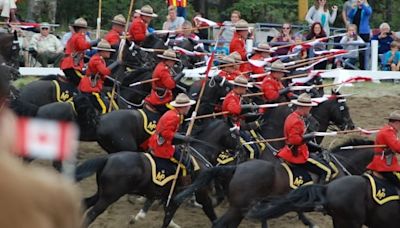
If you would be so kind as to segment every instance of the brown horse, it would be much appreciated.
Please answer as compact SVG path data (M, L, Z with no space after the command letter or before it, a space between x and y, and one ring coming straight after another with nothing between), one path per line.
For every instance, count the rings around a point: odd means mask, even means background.
M270 161L256 160L247 161L236 166L231 166L231 172L234 173L229 184L228 199L230 205L226 213L214 223L214 227L237 227L241 222L248 209L256 202L269 197L286 195L291 189L289 186L289 177L287 172L281 164L279 159L273 157L272 147L267 147L267 151L263 152L271 154ZM353 174L360 174L365 171L365 168L372 159L374 153L372 149L353 150L351 151L341 151L339 147L353 145L372 144L372 141L362 140L352 140L332 149L330 153L333 162L340 168L338 177L344 176L347 171ZM218 178L217 171L218 168L214 168L207 171L193 183L193 185L178 195L175 199L178 204L191 194L192 191L208 183L213 179ZM303 222L306 223L310 222L304 216L300 215ZM308 226L313 227L311 223Z

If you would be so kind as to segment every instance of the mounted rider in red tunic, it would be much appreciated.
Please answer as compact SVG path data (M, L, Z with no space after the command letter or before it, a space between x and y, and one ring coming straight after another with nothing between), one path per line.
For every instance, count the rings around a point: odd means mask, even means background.
M191 106L196 103L194 100L190 100L186 94L180 93L176 98L170 105L174 107L174 109L167 111L159 120L157 124L155 133L150 137L149 142L149 147L152 154L156 157L167 159L171 159L172 161L176 163L181 160L187 169L190 170L190 161L186 161L189 159L180 159L182 151L174 145L173 140L176 139L185 141L187 137L184 136L177 133L183 121L184 117L189 111Z
M140 46L141 44L145 39L148 33L147 29L153 17L154 18L159 16L153 12L153 8L149 5L145 5L139 10L135 10L136 13L140 14L140 16L136 18L134 18L130 27L129 32L130 37L129 40L132 41Z
M398 132L400 128L400 111L394 111L386 118L390 122L383 127L379 131L376 136L375 145L384 145L387 147L383 148L379 147L375 148L375 155L372 161L366 168L373 171L379 175L379 174L392 183L400 190L400 165L396 156L396 154L400 154L400 140L397 136Z
M218 59L218 61L221 65L220 69L221 71L217 74L220 76L226 79L226 80L233 81L238 75L239 77L240 72L237 70L238 64L234 65L231 65L237 63L235 59L231 56L222 56L222 57Z
M319 158L311 158L309 152L308 148L306 143L316 136L312 133L306 134L306 127L304 119L308 116L312 107L318 105L315 103L313 103L309 94L304 93L299 96L297 100L291 102L296 105L295 111L288 116L285 121L284 126L284 135L286 139L286 145L278 152L277 156L281 158L288 163L303 167L309 171L318 175L321 183L325 183L329 181L331 177L332 172L330 168L325 165Z
M124 16L121 14L114 16L113 20L111 21L112 23L112 27L110 31L105 35L104 39L109 42L112 48L116 50L118 50L121 39L122 34L123 35L126 24L126 20Z
M264 59L269 58L271 53L273 53L273 51L271 51L270 46L266 43L260 43L257 47L253 48L254 54L251 58L251 60L265 61L264 60ZM251 65L252 73L255 74L261 74L265 73L265 65L263 66L256 66L249 64ZM261 81L259 80L257 79L257 81Z
M87 30L87 24L86 20L82 18L77 18L72 26L74 30L74 32L71 37L68 41L66 45L65 53L65 57L62 59L60 67L63 71L67 79L76 86L78 86L80 81L82 77L82 71L84 64L84 54L85 50L89 49L98 43L98 40L90 42L86 41L85 35Z
M229 49L230 53L235 52L235 51L239 53L242 61L247 61L247 53L245 47L246 43L245 43L247 38L249 34L249 30L250 28L248 23L244 20L239 20L235 25L235 32L231 41ZM251 66L247 63L240 65L240 71L242 72L246 72L251 71Z
M276 60L278 61L273 62L271 66L271 73L265 77L263 81L261 86L261 90L264 94L264 99L269 103L273 103L282 102L290 100L289 98L293 96L289 89L284 87L281 81L281 78L286 74L284 73L289 73L289 70L285 70L285 66L283 64L280 60Z
M161 55L157 55L161 60L156 67L151 78L156 80L152 82L152 88L151 92L149 96L145 98L146 103L154 108L161 113L165 113L169 108L170 110L169 103L173 100L173 95L172 90L175 88L176 84L172 74L173 70L172 70L175 63L181 60L177 59L176 53L173 49L168 49Z
M111 70L120 64L117 60L108 67L107 68L105 60L109 58L112 52L115 52L115 49L112 49L110 44L105 40L101 40L97 46L97 47L92 48L98 51L96 54L91 57L88 64L88 68L86 72L86 76L82 78L78 87L81 92L89 96L92 103L96 108L99 112L103 114L107 112L107 105L108 101L106 97L102 92L104 82L107 76L111 75Z

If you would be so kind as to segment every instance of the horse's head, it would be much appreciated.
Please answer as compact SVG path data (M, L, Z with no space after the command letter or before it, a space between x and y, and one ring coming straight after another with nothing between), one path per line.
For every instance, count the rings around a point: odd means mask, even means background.
M355 127L350 115L349 108L347 105L346 100L346 95L344 95L340 94L340 92L332 90L332 94L330 100L332 101L332 105L330 108L330 110L332 114L332 122L342 130L350 129L354 129Z
M238 130L229 124L228 122L221 119L211 120L203 123L202 128L197 132L196 137L201 140L208 142L218 148L220 151L226 149L236 149L239 144L239 139Z
M338 92L333 91L331 96L325 101L312 110L313 116L318 120L321 125L323 129L319 129L325 131L329 124L331 123L336 126L341 130L352 129L355 127L350 115L349 108L346 102L346 96L342 95Z
M2 44L0 50L0 54L3 58L0 58L0 64L9 66L10 67L15 69L14 71L10 69L9 72L12 80L16 79L20 76L18 71L19 65L19 60L18 58L20 49L17 34L15 31L13 34L7 33L0 33L0 43Z

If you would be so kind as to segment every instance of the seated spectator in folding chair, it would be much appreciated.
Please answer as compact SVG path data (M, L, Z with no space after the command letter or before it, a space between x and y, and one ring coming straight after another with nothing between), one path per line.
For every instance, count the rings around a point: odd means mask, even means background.
M357 34L357 26L353 24L351 24L347 26L347 32L345 36L343 36L340 42L342 44L351 44L343 46L343 49L349 51L346 55L340 56L336 58L336 67L341 68L339 67L343 67L347 69L357 69L355 66L356 63L358 58L358 51L353 51L358 49L359 47L358 43L359 44L363 44L365 43L362 38L358 35ZM363 61L365 60L361 60L359 61Z
M297 33L299 34L295 34L294 39L295 45L291 46L287 54L296 54L298 55L289 58L289 61L293 61L306 59L308 56L308 52L307 48L300 44L304 41L303 36L301 33ZM286 61L284 60L283 60L284 62Z
M382 68L382 70L387 71L398 71L400 70L400 66L399 59L400 61L399 43L395 41L393 41L390 46L390 50L383 55Z
M60 66L60 62L64 55L63 51L64 49L62 45L60 40L54 35L50 33L50 25L47 23L42 23L40 26L40 34L34 34L31 39L29 51L37 60L43 67L48 67L48 64L54 64L55 68Z

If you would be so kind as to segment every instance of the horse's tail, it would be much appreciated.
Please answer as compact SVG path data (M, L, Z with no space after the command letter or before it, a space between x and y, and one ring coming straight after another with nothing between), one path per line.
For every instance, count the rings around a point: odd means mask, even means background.
M104 157L100 157L92 159L87 160L80 165L76 168L75 178L77 182L78 182L92 175L103 168L105 165L108 159L108 156L102 156Z
M194 182L183 191L178 194L173 200L179 204L182 203L185 199L192 195L192 193L203 187L207 185L214 179L222 175L231 174L233 174L236 169L236 166L221 166L217 167L214 167L206 170L200 173L196 178Z
M314 211L318 207L322 206L323 207L326 203L326 186L322 185L305 185L291 192L285 197L283 199L261 202L260 202L250 209L246 217L264 220L266 219L275 218L279 217L287 213L292 211L301 212L305 212Z

